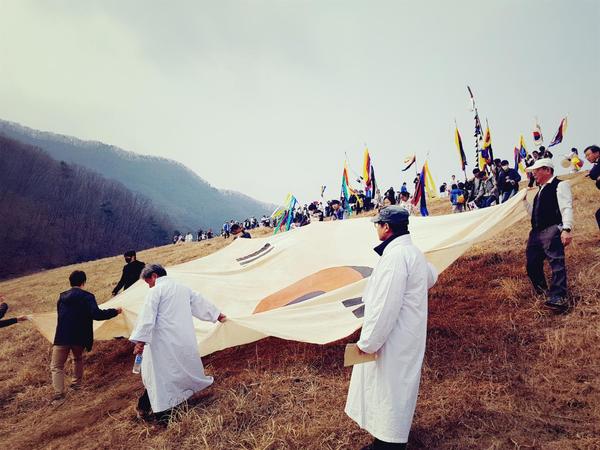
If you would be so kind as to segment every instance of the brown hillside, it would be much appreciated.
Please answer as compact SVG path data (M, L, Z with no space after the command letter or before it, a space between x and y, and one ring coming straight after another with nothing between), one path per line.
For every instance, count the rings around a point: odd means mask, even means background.
M600 236L593 217L600 195L591 182L586 181L572 188L575 196L575 241L567 250L567 266L574 309L566 315L554 315L540 307L541 299L533 296L524 269L524 249L529 227L526 221L481 246L474 247L441 275L437 285L431 292L428 342L418 405L409 448L450 449L481 448L600 448L600 299L599 248ZM217 379L212 387L193 398L188 410L164 430L135 421L132 407L142 389L140 377L131 373L132 345L125 341L97 342L92 352L86 355L85 388L69 394L66 403L55 409L47 405L51 393L49 367L50 344L29 324L23 323L0 330L0 432L2 449L69 448L354 449L371 441L343 412L350 370L341 366L343 344L355 338L323 346L269 339L222 351L204 358L206 370ZM58 293L66 288L70 266L0 283L0 291L12 306L8 316L54 309ZM172 264L203 256L225 245L227 241L216 239L208 243L165 246L140 253L140 260ZM88 273L88 288L102 301L108 299L123 263L120 256L77 265ZM438 200L430 208L437 213L450 208Z

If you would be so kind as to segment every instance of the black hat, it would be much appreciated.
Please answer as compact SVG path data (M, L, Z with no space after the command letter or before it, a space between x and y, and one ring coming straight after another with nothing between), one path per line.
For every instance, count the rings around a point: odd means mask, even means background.
M502 160L501 164L502 166L506 165L510 165L509 164L508 160Z
M382 222L396 224L404 223L408 223L409 219L409 214L407 210L399 206L392 205L381 208L378 214L371 219L372 222Z

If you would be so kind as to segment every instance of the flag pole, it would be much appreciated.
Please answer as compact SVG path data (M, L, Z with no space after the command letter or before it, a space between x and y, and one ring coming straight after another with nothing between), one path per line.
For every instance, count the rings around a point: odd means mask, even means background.
M362 176L357 173L350 165L348 161L348 157L347 152L344 152L346 157L346 161L347 165L354 174L356 176L361 180L362 180ZM362 182L361 183L362 185Z

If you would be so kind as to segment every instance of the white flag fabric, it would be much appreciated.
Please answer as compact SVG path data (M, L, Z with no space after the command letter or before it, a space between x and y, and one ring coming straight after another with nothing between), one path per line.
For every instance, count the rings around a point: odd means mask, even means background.
M368 217L349 220L320 222L265 238L239 239L220 251L196 260L166 268L169 276L197 291L220 308L229 318L225 323L211 324L194 319L198 345L202 355L269 336L311 343L323 344L346 337L361 327L363 309L361 296L369 276L379 257L372 249L379 243L373 224ZM524 189L504 204L459 214L424 217L411 216L409 228L414 244L420 248L440 273L474 244L491 238L527 216L522 200L526 193ZM95 338L100 340L130 335L149 288L143 281L139 281L128 289L104 304L100 308L123 307L124 313L108 321L94 323ZM52 342L56 325L56 313L35 314L33 321L43 335Z

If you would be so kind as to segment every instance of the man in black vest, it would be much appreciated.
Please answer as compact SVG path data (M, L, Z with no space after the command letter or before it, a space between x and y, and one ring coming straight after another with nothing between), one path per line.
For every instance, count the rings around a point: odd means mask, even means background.
M113 296L117 295L118 292L122 287L124 291L127 289L137 281L139 280L141 272L145 266L145 262L137 261L136 256L136 252L132 250L125 252L124 257L127 264L123 267L122 276L118 283L115 287L112 292Z
M51 360L52 381L55 394L52 402L60 402L64 397L64 365L71 352L73 356L74 370L74 379L71 386L76 389L80 387L83 375L83 349L91 350L93 342L93 320L109 320L122 312L122 308L112 309L99 309L94 295L83 289L86 282L86 276L85 272L77 270L70 274L69 279L71 289L61 293L57 305L58 317Z
M572 240L573 213L571 192L569 184L560 180L554 176L554 170L552 160L548 158L541 158L526 170L532 172L537 183L540 187L531 206L524 197L525 206L531 215L532 229L530 233L526 251L527 263L527 272L534 288L538 294L548 294L548 298L544 305L558 312L563 312L568 308L567 293L567 279L564 247L569 245ZM552 272L552 281L549 289L544 275L543 266L544 259L548 259Z

